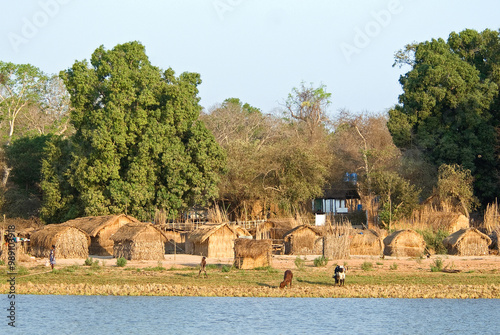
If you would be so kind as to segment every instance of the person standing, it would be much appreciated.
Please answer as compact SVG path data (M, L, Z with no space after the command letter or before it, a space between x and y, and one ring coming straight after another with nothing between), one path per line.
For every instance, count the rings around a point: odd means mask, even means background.
M52 271L54 268L55 263L56 265L55 256L55 245L52 245L52 246L49 256L49 260Z

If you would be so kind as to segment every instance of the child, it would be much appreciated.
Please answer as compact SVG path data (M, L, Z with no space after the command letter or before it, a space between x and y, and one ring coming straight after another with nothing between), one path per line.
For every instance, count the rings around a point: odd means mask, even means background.
M206 267L206 257L204 256L203 255L202 260L200 264L200 268L198 277L200 277L202 271L204 272L205 276L205 277L209 277L207 276Z
M52 246L49 256L49 260L51 267L52 271L54 268L55 263L56 265L55 256L55 245L52 245Z

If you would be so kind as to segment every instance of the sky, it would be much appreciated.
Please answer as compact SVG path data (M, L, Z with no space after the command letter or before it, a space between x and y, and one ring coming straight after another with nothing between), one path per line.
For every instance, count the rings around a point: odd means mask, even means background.
M485 29L500 30L500 0L357 0L141 0L22 0L14 1L0 0L0 61L22 64L29 63L50 74L55 74L72 66L75 61L89 60L93 52L102 45L107 49L131 41L141 41L152 64L162 69L172 68L177 74L184 72L198 72L203 82L199 87L200 104L207 110L228 98L233 97L261 109L264 113L275 112L283 107L288 94L303 82L308 86L324 85L333 98L328 113L332 117L342 109L355 113L374 113L385 112L396 104L402 91L398 80L409 68L393 67L395 53L409 43L426 41L435 38L447 39L450 33L470 29L481 31Z

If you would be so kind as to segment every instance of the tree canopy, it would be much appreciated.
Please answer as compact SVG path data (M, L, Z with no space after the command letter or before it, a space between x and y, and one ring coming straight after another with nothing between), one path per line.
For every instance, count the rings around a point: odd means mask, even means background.
M57 140L47 150L47 158L44 162L42 186L44 193L43 218L49 222L61 221L77 215L101 215L125 212L144 220L151 219L155 209L162 209L172 215L195 204L202 204L217 196L217 184L220 172L224 169L225 155L212 135L198 118L201 110L197 87L202 81L197 73L183 73L177 77L172 69L163 71L151 64L145 52L144 46L137 42L129 42L106 51L102 45L93 53L89 64L86 60L78 61L69 69L60 74L71 96L71 123L75 129L75 133L68 142Z
M397 62L409 64L412 69L400 78L403 91L399 98L399 104L389 112L390 118L388 125L396 145L403 149L417 149L423 152L424 157L436 167L445 164L457 164L471 171L475 179L475 189L479 197L485 201L491 201L499 194L500 188L499 178L498 129L500 118L499 90L500 78L500 59L498 51L500 47L500 39L499 32L487 30L480 33L473 30L465 30L459 33L451 33L447 41L436 39L408 46L407 51L413 52L413 58L404 57L402 52L398 54Z

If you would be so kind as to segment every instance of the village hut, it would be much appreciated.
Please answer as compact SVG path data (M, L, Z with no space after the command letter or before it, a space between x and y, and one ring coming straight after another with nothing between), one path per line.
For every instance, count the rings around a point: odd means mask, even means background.
M384 245L383 240L380 233L372 229L354 229L350 237L350 255L368 255L379 256L383 254L384 249Z
M188 234L186 240L186 253L190 254L203 256L211 258L213 257L226 258L234 256L234 241L237 237L235 231L228 226L227 222L222 224L212 225L204 225Z
M259 267L271 266L272 262L272 240L256 240L244 238L239 238L235 240L234 251L234 267L241 269L253 269Z
M321 226L315 228L322 231L323 239L323 256L330 259L344 259L349 258L350 254L350 249L351 237L353 229L351 224L347 220L346 224L337 224Z
M422 235L413 230L409 229L405 229L403 230L399 230L394 232L388 236L383 240L384 246L384 255L388 256L405 257L418 257L424 254L424 252L426 245Z
M185 253L185 246L186 238L188 234L186 231L173 228L162 228L161 230L166 239L165 246L165 253L168 254L181 253Z
M488 248L492 241L488 235L484 234L475 228L465 228L455 232L447 237L443 241L443 245L447 248L448 254L455 255L466 256L470 256L489 255L489 250Z
M118 258L122 257L129 260L163 260L165 252L164 245L166 238L160 230L156 229L153 225L148 223L132 222L120 227L117 232L109 238L114 242L113 253L113 257Z
M49 256L52 245L55 245L56 251L56 258L87 258L89 254L88 251L89 250L90 238L86 232L78 228L56 224L50 224L32 233L30 237L31 251L33 256L44 258Z
M113 248L114 244L110 237L117 232L118 229L128 223L139 222L136 218L122 214L120 215L94 216L78 218L62 223L62 225L70 226L78 228L86 232L90 236L91 240L89 251L91 255L109 256L113 255Z
M323 239L322 232L318 228L307 225L301 225L294 228L288 232L284 236L285 254L296 255L318 255L323 254Z

